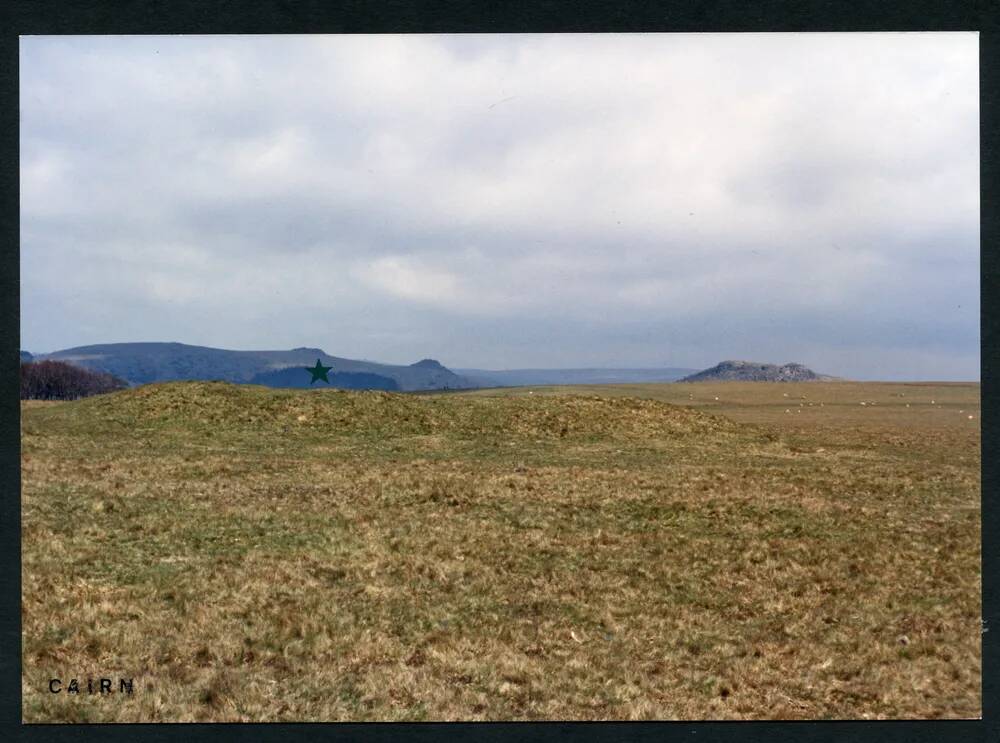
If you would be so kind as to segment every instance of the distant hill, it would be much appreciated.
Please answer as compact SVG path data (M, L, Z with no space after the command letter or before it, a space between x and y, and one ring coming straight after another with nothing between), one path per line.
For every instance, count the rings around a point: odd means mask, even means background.
M365 372L337 372L331 371L326 375L330 386L342 389L361 390L375 390L396 391L400 389L399 384L391 377ZM302 367L287 367L283 369L259 373L248 382L270 387L287 388L311 388L325 386L322 381L313 382L310 374L305 372Z
M124 379L132 385L175 380L218 380L239 383L251 383L277 387L309 387L311 378L304 368L315 364L317 359L332 370L328 375L331 386L353 389L401 390L406 391L473 388L477 383L456 374L436 361L425 359L409 366L390 365L331 356L320 349L304 347L289 350L237 351L175 343L150 342L106 344L76 347L38 356L35 360L48 359L64 361L89 369L104 371ZM327 386L320 381L311 387Z
M679 382L722 381L800 382L805 381L825 381L838 379L832 376L819 374L798 363L789 363L780 365L738 360L726 360L713 367L682 378Z
M506 387L545 385L621 384L659 382L673 382L696 370L683 368L629 369L580 368L578 369L521 369L496 371L475 369L461 369L455 371L484 387Z
M20 350L20 362L29 362L33 360L33 356L29 351Z

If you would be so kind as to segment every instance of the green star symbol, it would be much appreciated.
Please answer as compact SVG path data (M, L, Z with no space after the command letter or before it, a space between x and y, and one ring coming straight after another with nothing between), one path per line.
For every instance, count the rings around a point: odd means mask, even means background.
M315 367L304 367L313 376L309 384L312 384L319 380L321 380L329 384L329 380L327 374L332 367L326 367L322 366L319 359L317 359Z

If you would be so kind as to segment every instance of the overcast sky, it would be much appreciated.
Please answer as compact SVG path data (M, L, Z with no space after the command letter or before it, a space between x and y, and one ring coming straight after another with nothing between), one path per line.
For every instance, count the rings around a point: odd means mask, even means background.
M322 348L333 355L401 364L432 356L451 367L705 367L729 358L804 363L820 372L867 379L979 379L979 235L978 38L976 34L907 34L24 37L21 41L21 347L38 352L94 343L159 340L237 349Z

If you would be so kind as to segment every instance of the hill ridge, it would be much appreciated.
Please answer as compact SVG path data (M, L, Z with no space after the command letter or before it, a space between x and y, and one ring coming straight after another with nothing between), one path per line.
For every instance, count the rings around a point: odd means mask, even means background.
M233 350L171 342L136 342L83 345L35 356L37 360L50 359L63 361L94 370L109 372L135 385L165 381L196 380L217 380L238 383L257 383L275 387L309 387L311 379L305 371L300 375L293 372L297 367L313 366L317 359L332 369L331 385L346 388L372 388L408 391L474 388L476 383L438 364L394 365L333 356L318 348L300 347L288 350Z

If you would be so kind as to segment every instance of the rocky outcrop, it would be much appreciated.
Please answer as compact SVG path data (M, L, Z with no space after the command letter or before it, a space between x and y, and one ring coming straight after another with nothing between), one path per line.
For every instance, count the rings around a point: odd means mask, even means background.
M679 382L723 381L799 382L808 381L825 381L837 379L828 375L819 374L801 364L789 363L781 365L739 360L727 360L713 367L682 378Z

